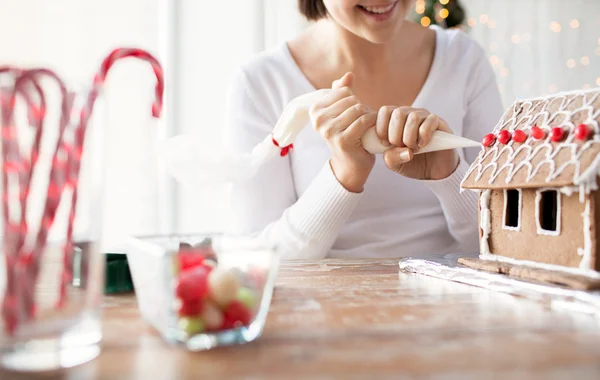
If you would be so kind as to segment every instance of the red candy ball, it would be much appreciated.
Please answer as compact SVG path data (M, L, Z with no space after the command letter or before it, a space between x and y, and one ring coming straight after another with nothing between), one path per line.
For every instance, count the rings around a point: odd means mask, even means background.
M179 267L180 271L183 271L200 266L204 263L204 256L199 254L192 251L192 252L178 252L179 263Z
M545 132L540 128L536 126L535 126L531 128L531 136L536 140L542 140L545 136Z
M491 146L494 142L495 140L495 136L492 134L488 134L486 135L485 135L482 141L482 145L486 147L487 147Z
M176 286L176 294L184 303L194 301L198 301L204 299L208 293L208 284L207 282L208 272L206 268L200 266L181 273Z
M576 127L575 132L575 136L578 140L582 140L582 141L587 139L590 133L590 131L586 124L581 124Z
M551 134L550 136L551 140L555 142L559 142L563 139L564 135L564 131L563 128L559 127L555 127L551 130Z
M203 312L205 303L204 300L199 300L195 301L183 301L179 309L179 316L195 317L199 315Z
M521 143L525 142L527 138L527 134L522 130L518 130L514 131L512 138L513 141L517 143Z
M252 312L241 302L236 300L231 302L224 312L224 318L223 322L222 329L229 329L235 327L245 326L249 325L252 318Z
M510 133L508 130L503 130L499 132L498 137L498 141L502 144L508 144L511 138L511 134Z

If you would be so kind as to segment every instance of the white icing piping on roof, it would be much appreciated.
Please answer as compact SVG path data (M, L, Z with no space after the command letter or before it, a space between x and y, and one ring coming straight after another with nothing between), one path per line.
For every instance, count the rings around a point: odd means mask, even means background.
M532 128L527 122L541 118L543 122L538 126L546 131L546 137L543 143L534 148L530 144L535 140L530 136L516 149L512 148L515 142L511 140L507 145L500 148L499 142L493 148L481 150L476 162L470 167L461 183L461 187L469 176L477 169L475 182L479 181L487 170L492 169L493 173L487 183L492 184L505 169L509 171L505 183L510 183L514 177L523 167L527 168L526 182L531 181L545 164L550 166L549 175L544 179L548 182L558 177L568 167L574 164L575 168L573 183L578 185L584 182L594 182L600 168L600 157L596 157L592 165L581 174L580 159L587 149L594 144L600 143L600 129L596 119L600 114L600 109L595 112L592 105L600 94L600 89L594 89L589 91L575 91L556 95L536 100L545 100L545 102L533 106L533 99L513 103L512 107L508 109L494 129L494 134L505 128L514 132L516 125L525 124L525 128L519 128L526 131ZM573 141L575 137L573 132L576 126L570 121L573 114L587 111L588 116L583 122L594 129L593 139L585 142L578 151L579 144ZM565 120L557 126L565 128L568 135L566 142L560 143L553 147L550 142L550 127L547 122L554 119L559 115L563 115ZM571 149L571 158L556 169L554 159L564 149ZM567 101L568 95L583 95L583 105L571 112L563 108L580 98L575 97ZM539 154L543 148L547 150L545 158L534 169L531 160ZM544 107L560 101L559 109L552 117ZM526 157L521 160L515 168L514 159L525 150L529 151ZM497 161L499 157L506 153L510 154L505 162L499 169ZM523 115L517 120L516 114L518 109L526 109L527 114ZM491 162L483 166L482 162L491 156ZM594 96L589 99L584 94L596 92ZM512 116L507 119L507 115L512 110ZM530 113L539 109L537 114Z

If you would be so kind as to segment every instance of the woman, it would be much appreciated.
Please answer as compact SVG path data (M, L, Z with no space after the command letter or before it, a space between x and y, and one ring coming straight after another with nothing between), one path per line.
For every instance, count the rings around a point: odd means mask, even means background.
M252 181L234 188L232 202L240 233L258 233L279 246L289 258L362 257L398 257L478 250L477 195L470 192L459 193L461 180L479 150L453 150L414 155L414 151L427 144L434 130L439 129L480 141L500 119L503 110L494 75L482 49L462 32L425 27L404 20L414 0L299 0L300 11L315 23L299 36L250 60L237 71L232 83L229 109L228 140L236 150L247 152L271 133L284 107L294 97L322 88L332 88L331 92L310 109L311 124L299 134L290 153L269 163ZM373 156L361 147L360 138L368 128L374 128L381 140L394 146L381 155Z

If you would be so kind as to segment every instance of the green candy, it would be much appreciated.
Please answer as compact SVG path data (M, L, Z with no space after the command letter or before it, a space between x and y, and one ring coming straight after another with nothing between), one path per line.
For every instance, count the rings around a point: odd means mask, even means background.
M198 318L190 318L184 317L179 320L179 327L189 335L197 334L203 332L205 328L205 325L202 319Z
M238 288L237 299L238 300L245 305L248 309L252 310L254 307L256 303L256 299L254 293L249 289L244 287Z

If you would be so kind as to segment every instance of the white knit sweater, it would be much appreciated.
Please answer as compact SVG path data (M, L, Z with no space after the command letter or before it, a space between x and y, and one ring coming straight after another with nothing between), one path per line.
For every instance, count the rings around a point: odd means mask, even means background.
M328 163L330 152L324 141L309 124L298 136L291 154L274 160L264 167L252 181L234 188L231 206L234 210L236 232L260 234L279 247L287 258L361 257L400 257L447 253L455 250L478 252L477 194L469 191L460 193L459 183L478 152L477 148L459 152L461 159L457 170L448 178L438 181L421 181L405 178L387 169L380 155L363 191L359 194L346 191L336 180ZM490 132L501 117L503 110L494 74L482 49L463 32L445 30L435 27L437 39L434 61L427 80L412 106L426 109L447 121L454 133L479 141L485 134ZM271 133L285 105L299 95L315 90L296 64L285 43L253 58L240 67L231 84L226 140L236 151L247 152Z

